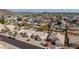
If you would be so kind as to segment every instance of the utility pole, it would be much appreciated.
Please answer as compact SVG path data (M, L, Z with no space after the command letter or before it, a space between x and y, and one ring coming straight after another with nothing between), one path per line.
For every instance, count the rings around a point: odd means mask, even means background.
M67 19L63 19L66 21L66 25L65 34L65 40L64 45L68 47L69 47L69 43L68 32L68 28L69 30L68 26Z

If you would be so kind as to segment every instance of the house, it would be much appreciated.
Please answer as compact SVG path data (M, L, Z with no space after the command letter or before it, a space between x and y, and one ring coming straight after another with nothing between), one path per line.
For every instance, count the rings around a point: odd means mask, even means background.
M52 32L48 37L48 41L52 43L53 44L58 46L59 45L64 45L65 37L66 36L58 32Z
M26 33L28 36L28 38L31 38L32 35L36 36L34 37L39 36L39 38L42 40L39 40L43 42L45 38L46 39L47 39L48 33L41 32L37 32L32 30L28 30L20 29L22 30L18 31L18 34L22 33Z
M15 26L13 25L6 25L7 28L13 33L14 33Z
M38 35L40 38L42 42L46 39L47 39L48 33L42 32L36 32L35 31L34 36Z
M3 28L4 30L4 25L0 23L0 32Z
M66 36L60 33L57 33L57 35L58 41L57 39L56 43L64 45L65 37Z
M34 32L35 34L35 31L30 30L26 30L22 29L18 31L18 34L25 33L29 36L28 37L29 39Z
M79 44L79 36L71 35L69 37L69 43L72 44Z

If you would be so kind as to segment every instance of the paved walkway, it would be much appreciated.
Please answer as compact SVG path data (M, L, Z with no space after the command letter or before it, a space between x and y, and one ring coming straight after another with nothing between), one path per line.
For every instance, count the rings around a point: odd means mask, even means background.
M2 42L1 40L0 43L0 49L3 49L7 47L2 43Z

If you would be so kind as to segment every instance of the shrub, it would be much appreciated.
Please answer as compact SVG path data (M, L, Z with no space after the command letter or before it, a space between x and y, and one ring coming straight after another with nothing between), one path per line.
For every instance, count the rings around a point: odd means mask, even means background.
M75 49L79 49L79 44L73 44L73 46Z

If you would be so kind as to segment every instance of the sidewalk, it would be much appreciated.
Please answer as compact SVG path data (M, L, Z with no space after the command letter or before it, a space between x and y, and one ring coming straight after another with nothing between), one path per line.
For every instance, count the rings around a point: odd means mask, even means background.
M18 35L17 34L16 39L30 44L40 47L45 48L47 47L42 46L40 41L36 41L32 39L29 40L31 41L26 41L29 39L27 38L22 37Z

